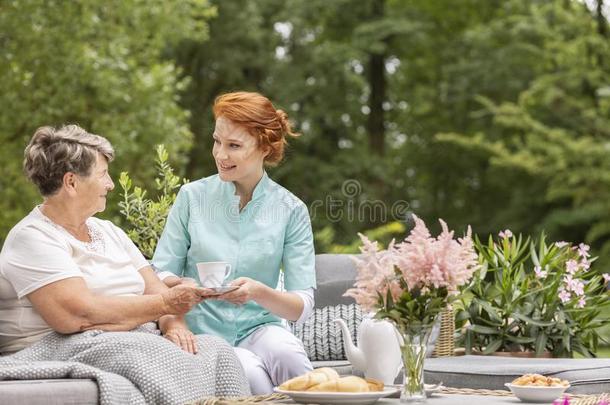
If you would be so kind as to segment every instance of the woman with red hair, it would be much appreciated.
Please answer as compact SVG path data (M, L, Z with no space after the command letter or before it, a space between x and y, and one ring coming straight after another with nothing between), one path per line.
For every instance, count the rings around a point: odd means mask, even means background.
M287 136L295 136L285 112L276 109L267 98L257 93L237 92L218 96L214 105L215 124L213 154L219 173L182 186L170 214L153 258L153 264L164 271L161 275L168 286L185 281L184 277L198 279L196 263L221 261L231 263L230 284L239 288L219 296L217 300L207 300L196 306L185 316L190 329L195 334L207 333L221 336L234 346L248 376L253 394L271 393L274 386L313 369L301 342L283 326L282 319L299 322L307 319L313 306L313 292L315 281L313 237L307 206L294 195L268 177L264 169L265 165L276 165L282 160ZM278 282L282 273L285 291L277 290ZM189 334L182 339L193 339Z

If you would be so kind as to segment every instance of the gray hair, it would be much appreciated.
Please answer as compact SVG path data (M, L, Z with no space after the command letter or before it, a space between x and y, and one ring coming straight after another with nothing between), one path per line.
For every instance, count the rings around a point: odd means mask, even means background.
M101 153L108 161L112 161L114 157L114 149L107 139L98 135L89 133L77 125L66 125L58 129L48 126L41 127L37 129L25 150L23 167L26 175L38 188L43 197L55 194L61 187L64 175L69 172L85 177L90 175L97 158L97 153Z

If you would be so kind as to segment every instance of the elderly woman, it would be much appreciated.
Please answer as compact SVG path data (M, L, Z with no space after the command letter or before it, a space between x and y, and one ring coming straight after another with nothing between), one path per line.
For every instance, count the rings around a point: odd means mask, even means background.
M170 288L160 281L143 256L122 230L108 221L98 219L93 216L105 209L107 194L115 187L107 169L115 153L106 138L88 133L78 126L70 125L58 129L43 127L36 131L25 151L24 169L27 176L38 188L43 197L43 203L37 206L9 232L0 255L0 352L6 353L16 352L35 344L54 331L60 334L73 334L89 330L116 331L117 351L122 350L121 339L130 339L129 331L151 321L158 321L158 327L163 337L138 335L142 344L153 345L152 352L159 353L158 368L183 365L186 369L214 370L217 364L209 364L209 358L195 354L214 346L219 353L215 361L224 363L226 371L236 376L225 381L226 387L214 387L215 381L202 381L197 374L185 377L187 386L200 387L161 402L182 402L212 395L243 395L249 393L239 362L229 346L218 338L210 336L195 338L186 325L183 316L205 298L207 290L183 284ZM111 372L129 374L129 368L100 360L95 366ZM133 368L136 374L138 367L155 360L135 358ZM74 360L81 354L77 352L73 357L50 358L54 360ZM161 353L170 353L169 358L161 358ZM146 398L146 402L156 402L150 398Z
M233 269L231 284L238 288L222 295L216 300L207 300L197 305L186 317L191 330L197 333L209 333L221 336L234 346L249 379L252 392L258 395L271 392L274 386L312 369L301 342L282 326L282 320L301 321L307 319L313 306L313 292L315 281L313 236L307 206L294 195L268 177L263 167L277 164L282 160L287 137L296 135L292 130L286 113L275 108L269 99L258 93L238 92L221 95L214 103L215 126L212 153L219 173L188 184L180 190L153 258L153 264L166 272L161 275L168 286L180 282L179 277L197 278L197 262L228 261ZM286 291L276 289L281 273Z

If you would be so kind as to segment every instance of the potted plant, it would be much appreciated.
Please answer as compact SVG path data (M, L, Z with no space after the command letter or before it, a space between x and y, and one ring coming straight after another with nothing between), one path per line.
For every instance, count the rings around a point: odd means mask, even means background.
M594 358L600 338L597 329L608 321L601 316L603 309L610 304L606 285L610 278L607 274L600 275L590 267L595 258L590 258L588 245L582 244L575 246L568 242L547 243L544 234L537 240L513 235L508 229L499 234L499 240L495 241L491 236L485 245L475 236L475 248L479 256L480 268L471 281L463 290L460 309L457 314L456 321L463 324L461 339L467 354L478 351L485 355L500 352L530 352L536 356L543 356L546 352L555 357L573 357L575 353Z

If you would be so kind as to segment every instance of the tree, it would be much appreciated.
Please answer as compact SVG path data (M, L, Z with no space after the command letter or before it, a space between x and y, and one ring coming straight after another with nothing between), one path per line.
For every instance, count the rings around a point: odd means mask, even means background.
M529 32L536 37L538 64L541 68L513 102L482 99L481 116L488 117L488 126L473 134L442 134L437 137L443 144L456 146L465 155L485 163L490 177L497 178L502 173L506 183L503 194L505 216L515 218L520 230L546 229L554 239L590 242L597 250L604 265L610 261L610 208L609 202L610 167L606 161L610 144L610 100L607 94L607 85L610 80L610 67L607 60L610 48L605 32L599 29L599 20L587 9L575 2L564 2L534 5L523 15L512 21L524 32Z
M8 229L24 215L38 198L34 188L26 182L21 172L21 156L29 139L37 127L44 125L59 126L66 123L78 123L87 130L107 137L115 146L117 158L113 166L131 172L139 181L152 182L155 170L152 157L155 143L166 143L173 159L182 163L191 141L191 133L187 123L188 113L177 104L177 93L187 82L178 78L178 71L173 62L162 57L166 47L187 38L205 39L207 32L206 20L215 12L205 0L171 1L114 0L95 2L24 0L1 2L0 12L0 104L4 107L0 119L0 137L3 147L0 153L4 174L0 180L0 235L6 235ZM117 214L116 197L108 206L116 209L108 215Z

